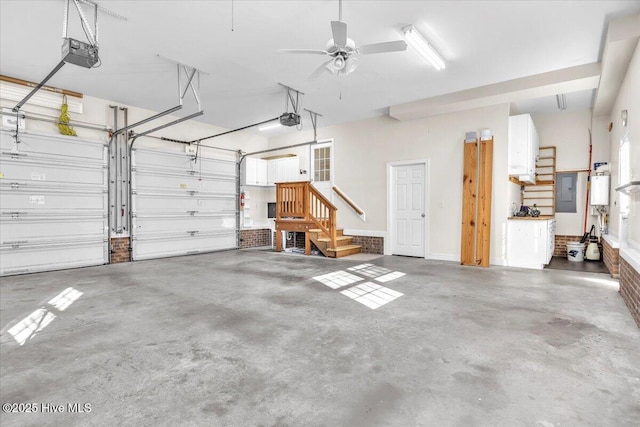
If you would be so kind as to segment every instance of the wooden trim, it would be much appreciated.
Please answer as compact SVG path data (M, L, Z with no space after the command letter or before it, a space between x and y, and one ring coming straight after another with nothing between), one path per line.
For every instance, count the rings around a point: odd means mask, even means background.
M476 265L475 255L474 251L475 245L475 237L477 190L476 180L477 170L477 155L478 143L476 139L476 142L470 143L464 143L463 191L461 242L461 252L460 261L462 265Z
M360 215L363 215L364 213L354 202L339 189L335 186L331 187L335 193L336 192L354 211Z
M83 94L78 92L58 88L50 86L43 86L39 89L57 93L64 95L71 96L79 98L83 98ZM3 81L33 88L39 84L20 79L6 76L0 74L0 81Z
M493 137L489 140L483 140L480 144L479 174L478 191L479 194L477 219L476 238L476 264L487 268L490 264L491 216L492 190L492 175L493 153Z
M556 173L576 173L587 172L591 172L587 169L571 169L569 170L556 170Z

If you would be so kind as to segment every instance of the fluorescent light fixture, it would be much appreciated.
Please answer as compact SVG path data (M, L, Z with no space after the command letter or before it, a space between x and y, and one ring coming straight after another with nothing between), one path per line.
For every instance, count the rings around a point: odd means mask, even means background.
M259 131L264 131L277 128L283 126L279 123L273 123L275 124L271 124L264 126L258 128Z
M557 94L556 97L558 109L563 111L567 109L566 98L565 94Z
M405 40L428 62L438 70L445 69L446 65L442 57L438 53L415 28L412 24L403 28Z

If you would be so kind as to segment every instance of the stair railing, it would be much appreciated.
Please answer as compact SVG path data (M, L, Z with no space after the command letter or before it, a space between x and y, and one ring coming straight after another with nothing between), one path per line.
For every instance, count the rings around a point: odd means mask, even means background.
M351 199L340 189L336 186L333 186L333 191L359 216L362 221L366 221L366 215L364 211Z
M276 183L276 220L284 220L288 219L310 221L318 228L324 232L330 239L332 248L337 248L337 235L336 216L337 208L321 193L308 181L303 182L298 182Z

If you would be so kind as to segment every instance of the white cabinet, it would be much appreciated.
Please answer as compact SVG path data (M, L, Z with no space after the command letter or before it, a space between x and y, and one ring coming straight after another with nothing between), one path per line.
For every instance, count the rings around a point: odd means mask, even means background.
M242 165L242 185L261 186L274 185L279 182L290 182L299 180L299 161L297 156L288 157L269 160L246 157Z
M267 170L267 161L263 159L246 157L242 164L242 181L243 185L257 185L255 186L267 185L268 181Z
M555 219L509 219L507 230L507 265L511 267L518 267L536 269L542 269L550 261L554 251L555 243Z
M536 161L538 156L539 146L539 142L538 135L530 115L527 114L509 117L508 168L508 175L517 177L521 181L526 182L535 183Z
M288 157L270 160L268 163L268 181L269 185L275 185L275 183L284 182L291 182L299 180L299 163L297 155L296 156Z

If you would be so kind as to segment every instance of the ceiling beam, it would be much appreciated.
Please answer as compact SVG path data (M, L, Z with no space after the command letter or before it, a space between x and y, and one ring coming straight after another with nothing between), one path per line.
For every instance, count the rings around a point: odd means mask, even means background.
M408 103L391 106L389 112L390 116L399 120L410 120L505 103L510 103L530 99L551 96L561 93L569 93L597 88L600 80L601 63L592 63L507 81L416 101Z
M602 66L602 75L600 84L596 94L593 110L593 116L609 115L616 99L625 76L634 51L640 37L640 13L610 21L608 27L606 39L603 52Z

